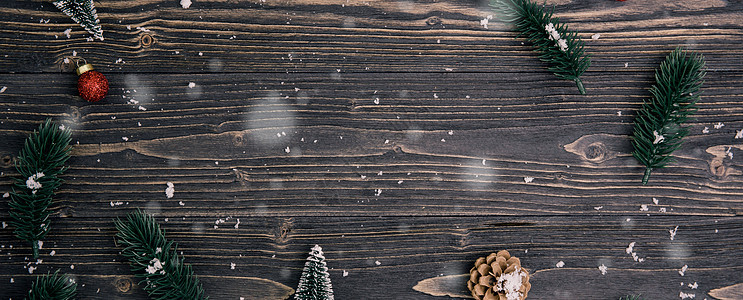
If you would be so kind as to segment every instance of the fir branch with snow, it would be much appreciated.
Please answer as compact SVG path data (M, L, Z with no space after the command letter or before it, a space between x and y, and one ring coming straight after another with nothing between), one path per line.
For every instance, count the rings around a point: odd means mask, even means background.
M293 299L300 300L334 300L332 286L322 249L319 245L315 245L311 250L306 262L295 294Z
M586 93L580 77L590 65L590 56L585 54L584 47L584 42L580 39L575 31L570 31L567 25L560 22L558 17L553 17L554 7L547 8L530 0L491 0L491 5L495 10L500 19L506 22L514 24L520 36L525 36L539 54L540 59L549 64L548 70L561 79L575 81L581 95Z
M77 285L74 280L63 274L60 274L58 270L53 273L49 273L41 276L37 276L36 281L32 283L32 285L28 295L28 300L46 300L50 299L59 300L67 300L74 299L77 291Z
M172 241L166 239L164 233L153 217L141 211L140 209L130 214L123 220L116 218L115 225L118 231L116 235L116 241L119 246L123 246L122 255L128 259L133 273L142 280L139 284L145 284L144 289L152 299L164 300L187 299L192 300L207 299L202 286L190 265L184 264L184 259L177 254L177 245Z
M94 37L102 41L104 40L102 29L93 0L58 0L53 2L53 3L57 8L68 16L74 21L79 24Z
M39 126L38 130L31 133L26 140L14 165L20 176L14 179L13 191L10 195L10 207L11 225L15 227L15 236L29 243L33 250L34 259L38 258L43 239L50 230L50 207L52 203L55 190L62 184L63 180L57 177L67 169L65 165L70 156L71 131L62 127L48 119Z
M634 148L633 155L639 162L645 166L645 172L642 181L643 185L647 183L652 170L664 167L673 161L672 152L681 147L683 138L688 135L689 127L683 125L693 113L697 111L696 103L699 99L700 91L705 73L705 60L701 55L689 53L681 48L677 48L669 54L656 71L655 76L656 83L649 89L652 95L651 99L644 102L634 122L633 144Z

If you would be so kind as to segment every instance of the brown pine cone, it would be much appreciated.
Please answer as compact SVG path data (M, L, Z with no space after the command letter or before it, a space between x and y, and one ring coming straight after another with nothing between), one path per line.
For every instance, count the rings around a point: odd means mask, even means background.
M526 299L531 286L528 271L522 268L519 259L510 255L507 250L502 250L497 253L493 253L486 257L481 257L477 259L474 266L470 271L470 278L467 284L474 298L478 300L522 300Z

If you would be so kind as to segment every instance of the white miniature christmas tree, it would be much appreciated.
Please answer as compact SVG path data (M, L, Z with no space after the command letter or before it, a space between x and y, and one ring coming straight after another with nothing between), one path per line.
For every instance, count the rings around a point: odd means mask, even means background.
M56 7L64 13L72 18L72 20L78 23L96 38L103 40L103 33L95 7L92 0L58 0L53 2Z
M319 245L315 245L311 250L300 279L294 298L298 300L334 300L332 286L322 249Z

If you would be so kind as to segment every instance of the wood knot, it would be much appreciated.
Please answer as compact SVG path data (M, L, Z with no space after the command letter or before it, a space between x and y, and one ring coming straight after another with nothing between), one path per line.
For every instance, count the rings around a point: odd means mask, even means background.
M141 45L146 48L151 46L155 41L153 37L149 34L145 33L141 35L140 41Z
M132 282L130 279L126 278L117 278L114 283L115 286L118 291L122 293L126 293L130 291L132 287Z
M442 25L443 22L442 22L440 18L436 16L431 16L433 17L429 17L426 21L426 24L429 26L435 26Z
M13 158L10 154L6 154L0 158L0 161L4 167L9 167L13 165Z
M234 135L232 141L235 147L236 146L244 146L244 140L245 140L242 134L236 134L238 135Z
M586 147L584 151L584 155L588 161L599 161L603 160L606 155L607 151L606 145L600 142L594 142Z
M710 163L710 172L714 175L718 177L724 177L726 174L726 168L724 164L722 159L713 159Z
M286 244L289 239L289 235L293 228L293 224L294 220L293 218L287 218L285 219L281 219L279 226L275 230L274 234L277 244Z
M75 124L79 123L82 116L82 115L80 111L77 107L73 107L71 113L70 111L69 116L72 122L76 123Z

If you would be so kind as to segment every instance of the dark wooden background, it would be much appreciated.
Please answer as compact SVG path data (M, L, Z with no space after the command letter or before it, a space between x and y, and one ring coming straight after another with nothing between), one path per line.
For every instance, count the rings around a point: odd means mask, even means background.
M0 229L0 292L2 298L22 299L35 275L59 268L77 278L80 299L147 299L113 244L113 219L141 207L154 214L200 276L211 299L287 299L294 291L309 248L318 243L325 249L336 299L438 299L466 297L465 275L476 258L503 249L511 250L533 274L530 299L616 299L628 293L642 293L650 299L680 299L680 293L694 294L696 299L743 299L743 140L734 137L743 127L743 4L740 0L663 1L659 0L550 0L561 19L583 36L594 62L583 78L589 94L581 97L572 82L557 80L510 29L493 18L484 27L480 21L493 14L486 1L230 0L197 0L186 10L175 0L96 0L106 41L88 41L89 34L46 1L0 1L0 88L7 87L0 95L0 193L8 192L15 171L11 163L27 135L49 116L73 129L74 154L56 199L52 228L33 276L27 270L30 248L13 237L11 226ZM700 108L676 163L654 173L648 186L640 185L642 170L629 153L633 117L653 81L653 69L677 45L701 52L709 62ZM65 58L83 57L110 79L110 94L101 103L86 103L77 96L75 75ZM7 198L0 202L0 221L9 222ZM642 262L635 262L625 250L631 242ZM175 197L165 198L166 182L175 184ZM608 266L605 276L597 267Z

